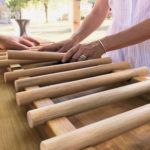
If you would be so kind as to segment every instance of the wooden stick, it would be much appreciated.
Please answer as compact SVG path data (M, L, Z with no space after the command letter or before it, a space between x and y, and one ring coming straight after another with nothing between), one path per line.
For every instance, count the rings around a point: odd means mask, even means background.
M120 135L128 131L143 125L149 122L150 120L150 104L148 104L141 107L120 114L106 119L89 125L76 130L63 135L52 138L41 142L40 149L43 150L70 150L68 149L78 150L86 147L91 145L95 145L99 143L101 143L112 138Z
M126 100L134 97L139 96L148 92L150 92L150 81L144 81L142 82L141 82L125 86L113 89L98 93L85 96L56 104L52 105L54 106L49 106L38 109L32 110L27 113L28 122L30 127L33 128L33 127L46 122L46 121L54 119L61 117L68 116L85 111L110 104L120 101Z
M6 56L6 52L0 52L0 56Z
M77 69L85 67L96 66L96 65L105 64L111 63L111 58L107 57L108 58L103 58L90 60L78 62L65 64L50 66L43 67L30 69L14 72L7 72L4 74L4 78L6 82L10 82L15 80L19 78L20 77L31 76L29 77L40 75L53 73L65 71L70 70Z
M129 69L131 67L129 62L121 62L119 63L115 63L102 65L91 67L70 71L58 73L51 74L40 76L38 76L26 79L20 79L15 81L15 85L16 91L19 91L24 90L25 86L26 87L37 85L42 86L55 84L70 81L77 80L94 76L99 75L106 73L108 73L114 70Z
M36 100L44 98L49 98L47 97L54 98L59 97L71 94L88 90L111 84L118 83L125 81L137 76L147 75L148 73L148 69L145 67L139 67L141 68L131 69L115 73L104 75L99 76L85 79L75 81L64 83L54 85L40 88L36 90L26 91L24 92L20 92L16 94L16 99L17 103L19 106L28 104Z
M11 65L12 64L28 64L40 62L44 62L40 60L21 60L7 59L3 59L5 60L0 60L0 67L7 67Z
M1 57L0 55L0 60L4 60L7 59L6 55L2 55Z
M43 60L56 61L60 61L63 57L65 55L64 53L50 52L42 52L36 51L26 50L22 51L8 50L7 55L8 59L18 59L33 60Z
M47 62L43 62L31 64L21 66L25 69L28 69L41 67L46 66L54 65L60 63L57 61L51 61Z

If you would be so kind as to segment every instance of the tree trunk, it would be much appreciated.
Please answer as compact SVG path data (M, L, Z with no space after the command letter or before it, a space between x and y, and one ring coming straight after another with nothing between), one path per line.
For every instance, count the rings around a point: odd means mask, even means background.
M45 18L47 24L48 22L48 4L46 3L44 3L45 11Z
M73 0L73 17L72 15L73 19L72 32L74 32L79 28L80 24L80 18L81 20L80 11L80 0Z
M19 11L19 19L22 19L22 12L20 8Z

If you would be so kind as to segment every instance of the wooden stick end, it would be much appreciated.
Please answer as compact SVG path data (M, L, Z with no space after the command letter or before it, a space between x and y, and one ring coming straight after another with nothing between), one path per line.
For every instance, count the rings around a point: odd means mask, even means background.
M34 124L31 116L31 112L29 110L27 113L27 118L30 129L31 128L35 127L34 126Z
M40 150L48 150L46 145L45 141L42 141L40 144Z
M17 92L16 97L16 102L18 106L22 106L21 105L20 99Z
M7 76L6 72L5 74L4 72L4 79L5 83L8 83L9 82Z
M14 83L15 88L16 92L19 92L19 88L17 83L17 79Z
M8 59L8 50L6 53L6 59Z

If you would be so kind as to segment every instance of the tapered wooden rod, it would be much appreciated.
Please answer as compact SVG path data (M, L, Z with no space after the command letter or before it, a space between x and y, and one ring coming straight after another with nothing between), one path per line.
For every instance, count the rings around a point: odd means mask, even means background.
M41 67L45 66L43 67L53 65L60 63L57 61L50 61L48 62L44 62L34 63L32 64L22 65L23 70L24 69L29 69L34 68Z
M2 55L1 57L0 55L0 60L4 60L7 59L6 55Z
M33 60L43 60L56 61L60 61L63 57L65 55L64 53L52 52L42 52L36 51L26 50L22 51L8 50L7 55L8 59L18 59Z
M59 117L69 116L71 115L92 109L102 106L114 103L120 101L126 100L130 98L144 94L148 92L150 92L150 81L145 81L141 82L125 86L113 89L98 93L89 95L74 99L64 102L56 104L52 106L49 106L33 110L29 111L27 114L28 121L29 125L31 128L40 124L44 123L49 120L55 119Z
M12 64L28 64L40 62L44 62L40 60L19 60L15 59L17 60L13 59L3 59L5 60L0 60L0 67L7 67L11 65Z
M15 85L16 91L19 91L24 90L25 87L33 86L37 85L41 86L50 85L54 84L59 83L70 81L77 80L94 76L99 75L106 73L108 73L114 70L129 69L130 67L130 63L126 61L127 62L123 62L108 64L91 67L70 71L58 73L50 74L41 76L31 77L33 78L20 79L15 81Z
M71 94L88 90L102 86L118 83L128 80L134 77L148 74L148 69L145 67L139 67L141 68L131 69L115 73L108 74L85 79L75 81L64 83L58 84L40 88L38 89L27 91L22 92L18 92L16 95L16 100L18 105L23 105L28 104L36 100L44 98L49 98L47 97L54 98L59 97Z
M84 148L88 146L95 145L99 143L101 143L112 138L120 135L128 131L143 125L146 123L150 122L150 104L148 104L141 107L120 114L106 119L89 125L78 129L74 131L67 133L63 135L52 138L41 142L40 149L43 150L69 150L73 149L74 150L78 150Z
M6 56L6 52L0 52L0 56Z
M4 78L6 82L10 82L15 80L19 78L20 77L31 76L29 77L40 75L53 73L65 71L70 70L77 69L85 67L96 66L96 65L105 64L111 63L111 58L107 57L108 58L103 58L90 60L78 62L72 63L63 64L51 66L42 67L30 69L23 70L15 72L7 72L4 74Z

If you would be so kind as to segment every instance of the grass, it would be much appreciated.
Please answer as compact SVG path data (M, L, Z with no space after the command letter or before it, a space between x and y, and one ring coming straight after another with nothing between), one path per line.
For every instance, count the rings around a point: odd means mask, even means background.
M51 22L47 24L41 23L30 23L30 30L31 34L33 37L48 40L53 41L55 42L66 39L70 37L72 33L71 30L71 23L66 21L59 21L57 22ZM112 21L111 19L106 19L100 28L99 28L86 39L83 41L88 42L89 42L100 38L105 36L107 32L107 30ZM0 24L0 34L9 35L13 36L15 33L13 24Z

